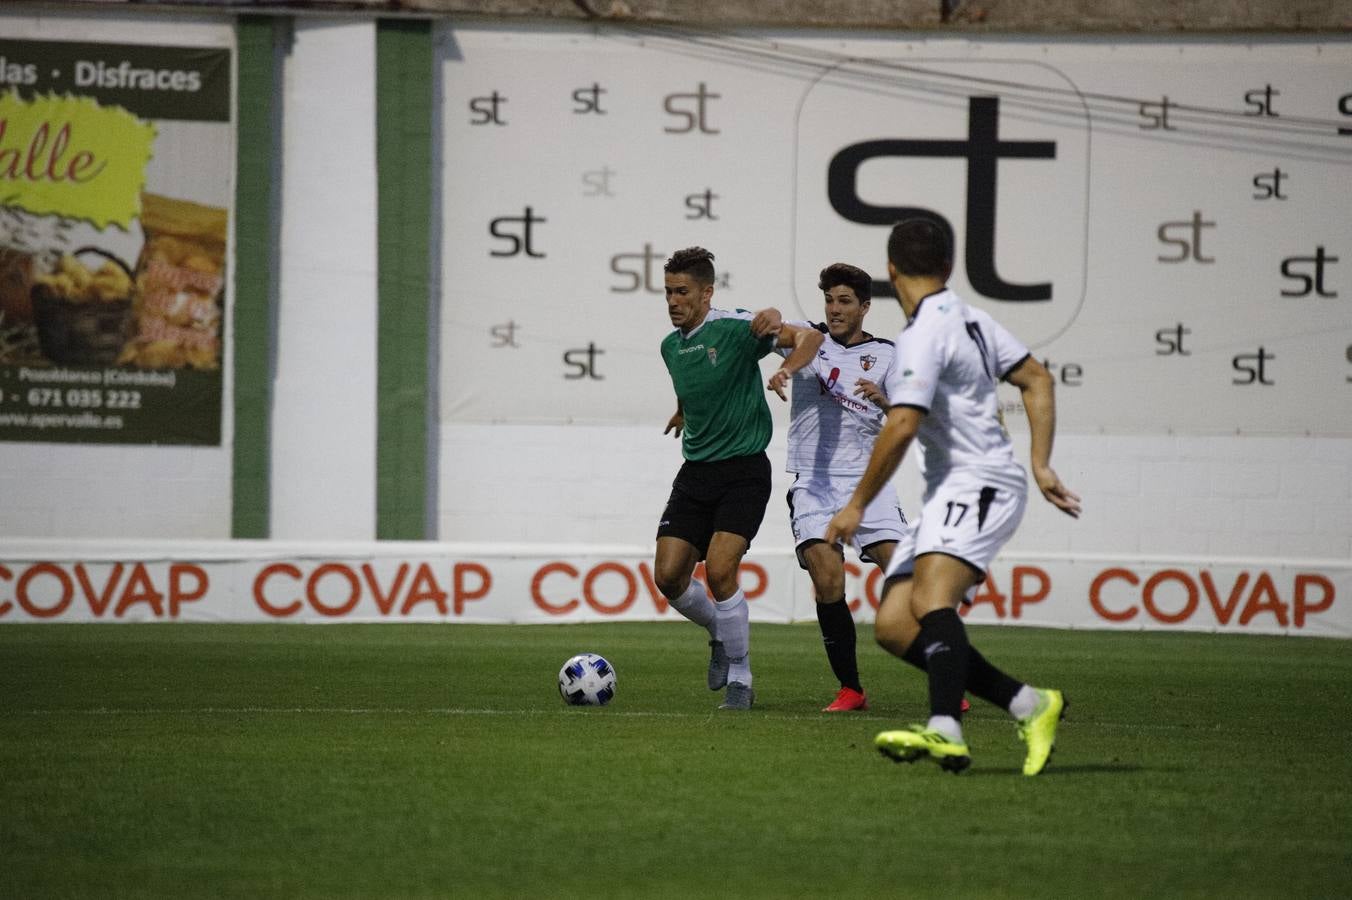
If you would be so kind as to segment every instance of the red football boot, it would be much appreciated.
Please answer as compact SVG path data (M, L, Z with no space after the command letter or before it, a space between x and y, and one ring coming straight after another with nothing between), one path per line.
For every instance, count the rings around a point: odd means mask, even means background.
M868 707L867 697L864 693L848 687L842 687L831 704L824 708L822 712L865 711Z

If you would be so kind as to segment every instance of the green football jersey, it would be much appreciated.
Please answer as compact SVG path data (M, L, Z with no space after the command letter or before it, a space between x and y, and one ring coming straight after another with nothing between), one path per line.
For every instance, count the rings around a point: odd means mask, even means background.
M755 337L750 330L751 312L710 309L701 325L687 336L675 329L662 341L661 350L684 414L682 445L684 458L695 461L711 461L761 453L768 445L772 431L772 422L758 361L774 349L775 336Z

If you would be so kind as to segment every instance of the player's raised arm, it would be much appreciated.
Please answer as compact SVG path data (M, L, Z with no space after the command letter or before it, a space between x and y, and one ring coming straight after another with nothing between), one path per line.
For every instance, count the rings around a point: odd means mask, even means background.
M793 374L811 363L824 340L824 335L815 329L807 328L786 323L781 323L778 328L777 346L782 347L794 347L792 351L785 359L781 366L771 377L767 385L767 390L772 390L783 400L788 400L784 390Z
M753 335L758 338L776 334L779 330L783 321L781 312L776 308L768 307L757 312L751 320L751 330Z
M1029 355L1006 375L1005 380L1019 388L1030 427L1030 465L1035 480L1044 497L1068 515L1078 518L1081 511L1080 497L1067 488L1049 464L1054 438L1056 421L1054 391L1054 379L1044 366Z

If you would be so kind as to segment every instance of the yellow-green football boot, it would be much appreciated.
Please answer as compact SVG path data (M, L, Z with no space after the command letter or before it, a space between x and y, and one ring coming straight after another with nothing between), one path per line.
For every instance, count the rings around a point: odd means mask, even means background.
M875 747L885 756L896 762L911 763L926 756L938 763L941 768L956 774L967 768L971 762L967 744L953 741L938 731L919 725L912 725L906 729L880 732L875 738Z
M1054 749L1057 728L1067 704L1060 690L1035 689L1039 699L1032 715L1018 721L1017 731L1019 736L1027 745L1027 753L1023 768L1023 775L1034 776L1043 771Z

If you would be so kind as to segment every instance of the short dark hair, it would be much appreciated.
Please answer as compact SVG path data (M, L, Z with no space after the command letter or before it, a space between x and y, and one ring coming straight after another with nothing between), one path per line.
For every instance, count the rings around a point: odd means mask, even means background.
M703 284L713 284L715 280L715 272L713 264L714 255L703 247L693 246L676 251L667 261L664 267L666 273L676 274L685 273Z
M818 288L825 291L838 286L845 286L851 288L861 304L871 301L872 280L868 273L858 267L845 263L838 262L828 266L820 271Z
M951 270L953 258L951 229L929 218L911 218L896 224L890 234L887 247L888 258L897 271L906 276L929 276L946 277Z

